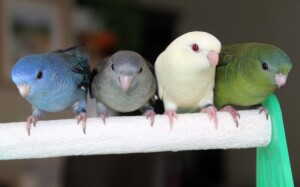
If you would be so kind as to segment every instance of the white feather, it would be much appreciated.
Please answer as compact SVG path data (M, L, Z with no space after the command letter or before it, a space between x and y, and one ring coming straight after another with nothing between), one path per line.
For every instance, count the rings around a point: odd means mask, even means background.
M165 109L171 109L175 110L179 107L187 108L202 107L207 104L213 104L213 90L214 86L215 66L214 68L207 57L208 53L212 51L218 53L220 52L221 44L217 38L208 33L195 31L196 32L190 32L183 35L174 40L158 57L155 64L155 68L159 90L159 97L164 101ZM200 48L200 52L194 52L191 47L193 44L197 44Z

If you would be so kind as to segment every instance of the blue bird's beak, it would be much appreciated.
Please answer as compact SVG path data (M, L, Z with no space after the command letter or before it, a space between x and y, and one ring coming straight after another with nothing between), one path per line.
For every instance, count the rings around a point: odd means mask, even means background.
M30 89L30 86L28 85L17 85L17 87L19 91L21 96L25 98L29 93Z

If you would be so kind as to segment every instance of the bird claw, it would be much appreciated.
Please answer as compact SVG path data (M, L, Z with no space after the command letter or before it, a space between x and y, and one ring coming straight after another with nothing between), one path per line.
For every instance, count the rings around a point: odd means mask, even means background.
M173 110L167 110L167 112L166 110L164 114L168 116L169 120L170 127L172 130L173 124L173 118L177 119L177 113Z
M222 111L229 112L233 119L236 124L236 128L237 127L239 126L238 121L237 117L238 118L240 118L240 116L239 112L230 105L228 105L224 107L219 111Z
M26 129L27 129L28 136L30 136L31 125L33 124L34 127L36 127L36 125L39 119L37 116L29 116L27 119Z
M101 113L97 116L102 119L104 126L106 122L106 118L108 118L109 117L107 113Z
M208 114L210 121L213 120L214 120L214 123L216 130L218 126L217 114L217 110L215 106L211 105L209 105L209 106L202 109L201 112L205 112L208 113Z
M86 129L87 115L85 112L83 112L79 113L76 117L77 117L77 124L80 124L78 123L82 122L82 125L83 133L86 134Z
M142 115L146 115L146 119L149 119L150 117L150 123L152 128L153 126L156 113L152 110L149 110L147 111Z
M269 117L269 112L268 111L265 107L261 106L259 108L258 106L259 113L260 115L263 111L265 113L267 121Z

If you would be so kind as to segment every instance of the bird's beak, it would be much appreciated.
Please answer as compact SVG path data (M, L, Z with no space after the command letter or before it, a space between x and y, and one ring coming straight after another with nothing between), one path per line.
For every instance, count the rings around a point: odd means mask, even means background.
M280 73L281 74L276 74L275 76L275 80L278 86L278 88L280 88L284 86L287 80L287 75L283 75Z
M119 77L119 81L124 92L127 92L129 89L131 85L133 80L133 76L131 75L132 76L122 75L120 76Z
M20 94L22 97L26 97L29 93L30 89L30 86L28 85L18 85L17 87L20 93Z
M210 51L207 56L209 60L212 64L215 68L216 67L218 63L219 59L219 54L213 51Z

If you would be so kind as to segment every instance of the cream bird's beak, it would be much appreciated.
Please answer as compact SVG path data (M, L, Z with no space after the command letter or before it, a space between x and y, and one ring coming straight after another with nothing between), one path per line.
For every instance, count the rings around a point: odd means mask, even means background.
M211 51L210 51L207 56L210 62L211 62L214 67L216 67L218 63L219 59L219 54L215 52Z
M30 89L30 86L28 85L18 85L17 87L20 93L20 94L22 97L26 97L29 93Z
M131 86L132 84L133 78L132 74L131 76L124 75L120 75L122 76L119 76L119 81L124 92L127 92Z
M287 75L277 74L275 76L275 80L278 86L278 88L280 88L284 86L287 80Z

